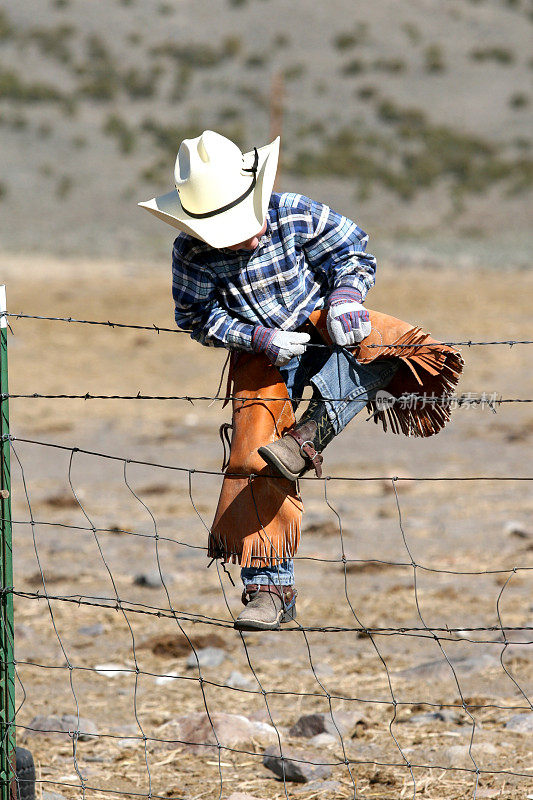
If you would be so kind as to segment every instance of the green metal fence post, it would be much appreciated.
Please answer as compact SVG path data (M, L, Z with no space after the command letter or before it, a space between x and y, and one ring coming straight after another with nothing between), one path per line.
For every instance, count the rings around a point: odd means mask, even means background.
M11 483L10 460L8 383L7 358L7 347L6 286L0 285L0 296L0 319L0 499L1 521L0 563L2 592L0 602L0 741L1 745L0 776L0 800L11 800L16 797L16 773L15 769L16 747L14 722L15 708L14 644L14 626L13 595L10 590L13 585L12 538L11 517Z

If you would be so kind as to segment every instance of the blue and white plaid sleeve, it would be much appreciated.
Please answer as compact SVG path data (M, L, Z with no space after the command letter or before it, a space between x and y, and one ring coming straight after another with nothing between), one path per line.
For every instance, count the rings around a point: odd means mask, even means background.
M330 292L341 287L348 287L359 291L363 300L375 282L376 260L374 256L365 252L368 240L368 235L352 221L332 210L328 206L311 200L309 204L309 213L312 225L308 239L304 246L308 262L312 268L323 270L327 275Z
M216 290L208 269L195 266L179 255L174 248L172 259L172 291L175 309L175 320L178 327L191 333L191 338L206 346L237 348L251 350L253 325L241 322L229 314L219 303L216 296Z

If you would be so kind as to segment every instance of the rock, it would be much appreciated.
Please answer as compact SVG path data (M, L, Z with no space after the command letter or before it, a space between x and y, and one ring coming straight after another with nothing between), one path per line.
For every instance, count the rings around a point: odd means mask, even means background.
M521 733L533 733L533 712L528 712L514 715L506 722L505 727L506 729Z
M209 753L212 746L217 744L217 736L220 744L226 747L233 747L243 744L250 744L253 738L265 744L277 740L277 735L274 727L263 722L252 721L242 715L229 714L224 712L216 712L211 714L211 723L205 712L196 712L177 718L175 734L166 738L184 741L187 749L199 755ZM173 745L170 747L180 746L180 741Z
M452 676L452 672L446 659L440 659L430 662L426 662L415 667L411 668L395 673L395 677L408 679L435 678L440 678L448 676ZM474 674L479 672L488 667L499 665L499 659L494 655L488 653L484 653L478 656L450 659L450 662L456 671L465 674Z
M173 683L175 679L180 677L179 673L174 672L170 672L165 675L158 676L155 680L155 685L165 685L171 683Z
M216 667L222 664L226 657L226 653L219 648L213 647L207 647L191 652L186 662L187 669L197 668L198 664L201 668L208 667Z
M308 745L319 748L324 748L330 746L339 744L339 738L329 733L324 732L316 735L309 740Z
M81 717L78 719L76 715L49 716L43 715L38 715L32 719L28 727L27 733L32 734L38 732L46 732L50 731L49 735L57 737L66 738L61 734L70 732L73 734L79 727L78 741L90 741L98 732L97 726L91 720Z
M235 670L236 671L232 671L225 683L226 686L237 689L254 689L257 685L256 681L250 678Z
M364 718L359 712L355 711L346 712L342 711L334 711L333 714L334 723L329 713L317 713L300 717L294 725L289 729L289 735L293 737L300 737L311 738L324 733L330 734L338 741L339 731L343 736L352 734L357 724L364 723Z
M445 722L449 724L457 724L458 720L456 712L452 709L442 709L437 711L432 711L413 715L402 721L413 724L429 724L433 722Z
M227 649L228 645L228 641L216 633L212 633L186 636L176 631L176 633L150 637L139 644L137 649L150 649L152 653L158 657L172 659L188 656L192 651L194 647L196 650L209 647L217 647L223 649Z
M258 798L257 796L250 794L246 792L233 792L228 798L228 800L262 800L262 798Z
M323 733L327 733L332 735L336 731L330 716L323 713L312 714L301 716L293 726L289 730L289 735L293 737L300 737L311 738Z
M293 789L294 794L298 794L314 792L315 794L329 792L330 797L336 796L333 794L337 792L341 789L341 785L340 781L330 780L324 781L312 781L304 786ZM327 797L328 795L323 794L321 795Z
M248 718L253 721L265 722L272 725L271 721L270 716L266 708L259 708L249 713Z
M353 710L354 711L334 711L333 715L335 723L339 730L342 736L349 736L353 738L356 730L360 730L368 727L368 723L362 712ZM336 729L333 734L338 736Z
M28 625L21 624L15 626L15 639L18 640L27 639L31 639L34 635L34 631L32 627Z
M455 745L445 749L442 754L442 762L444 766L459 768L473 768L473 763L469 753L469 745ZM484 756L493 756L497 754L497 748L493 745L489 743L475 743L472 749L472 754L479 766L480 759Z
M140 731L138 725L135 723L130 723L113 728L113 733L126 737L133 736L140 737Z
M133 579L134 585L152 588L160 588L163 584L159 571L160 570L152 570L136 574ZM168 576L164 575L163 576L165 583L169 582Z
M112 678L123 675L127 674L132 671L124 665L113 663L102 664L96 665L94 669L97 674L110 678Z
M78 629L78 634L91 637L96 636L102 635L104 632L104 627L101 623L97 623L93 625L83 626Z
M263 756L263 765L281 778L291 782L306 783L319 778L328 778L332 772L329 765L316 762L324 760L322 758L304 751L283 747L283 759L281 756L279 746L274 745L265 749Z
M533 531L529 530L526 525L520 522L516 521L508 521L504 527L504 533L509 536L511 536L522 539L529 539L533 538Z
M42 795L42 800L66 800L64 796L64 795L58 793L53 791L49 791L43 790Z

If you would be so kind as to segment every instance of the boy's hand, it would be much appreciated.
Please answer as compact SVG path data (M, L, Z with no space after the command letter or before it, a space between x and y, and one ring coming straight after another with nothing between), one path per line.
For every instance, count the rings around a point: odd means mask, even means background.
M277 366L283 366L295 356L303 354L310 339L309 334L268 328L259 325L254 328L252 339L252 348L254 352L264 352L272 363Z
M327 328L332 340L335 344L343 346L352 345L361 341L369 335L371 331L370 315L361 303L362 296L357 290L346 288L340 288L331 293L329 300L329 309L327 319Z

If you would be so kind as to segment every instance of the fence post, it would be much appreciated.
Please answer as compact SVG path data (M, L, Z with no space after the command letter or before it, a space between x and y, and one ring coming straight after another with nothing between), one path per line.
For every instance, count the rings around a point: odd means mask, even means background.
M14 722L15 706L14 643L14 620L12 587L13 581L11 512L11 487L9 425L8 374L7 369L7 316L0 316L0 496L1 522L0 563L2 591L0 601L0 736L1 740L0 785L0 800L11 800L16 797L16 747ZM5 285L0 285L0 314L7 311Z

